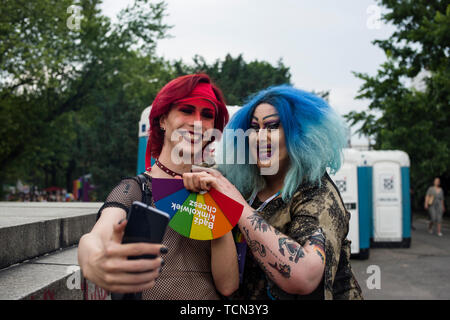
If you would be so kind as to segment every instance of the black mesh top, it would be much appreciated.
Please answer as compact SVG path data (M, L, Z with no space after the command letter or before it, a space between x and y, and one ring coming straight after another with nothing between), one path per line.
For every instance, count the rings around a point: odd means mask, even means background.
M97 221L100 216L103 209L110 207L116 207L124 209L127 214L134 200L135 201L142 201L143 197L142 187L139 184L139 180L133 176L125 178L111 191L103 205L99 210L97 217Z
M143 292L143 299L148 300L215 300L221 298L215 289L211 271L211 262L210 241L198 240L190 239L179 234L168 227L162 243L169 249L167 254L164 257L165 264L160 275L152 289ZM110 207L123 208L127 213L134 201L142 201L143 197L143 186L140 185L137 177L124 178L111 192L108 196L104 204L100 209L97 217L99 217L104 209ZM147 186L151 193L152 188L151 177L145 174ZM147 203L155 208L152 196Z

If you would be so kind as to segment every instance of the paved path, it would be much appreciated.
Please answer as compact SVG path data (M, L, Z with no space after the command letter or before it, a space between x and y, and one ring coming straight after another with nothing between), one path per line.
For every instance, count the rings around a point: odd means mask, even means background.
M450 228L445 224L442 229L443 237L427 234L427 221L421 218L414 221L415 230L411 230L411 247L407 249L370 249L370 256L368 260L351 260L353 271L363 291L364 298L368 300L393 299L407 300L416 299L450 299ZM368 273L367 268L372 265L379 266L381 276L380 289L369 289L366 280L373 276L373 271ZM369 285L375 283L369 280Z

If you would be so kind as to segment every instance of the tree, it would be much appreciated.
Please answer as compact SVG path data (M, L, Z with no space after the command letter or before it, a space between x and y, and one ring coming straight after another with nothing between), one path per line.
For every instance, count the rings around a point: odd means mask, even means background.
M273 85L286 84L290 84L290 76L289 68L284 65L280 58L276 66L272 66L269 62L255 60L248 63L243 59L242 54L234 58L228 53L223 61L217 59L213 64L208 64L202 56L196 55L193 59L193 65L186 65L181 61L174 62L175 74L181 75L198 72L204 72L208 74L222 90L228 105L242 105L249 96L261 90Z
M359 132L375 139L374 149L401 149L409 154L411 161L411 185L417 195L423 195L427 186L431 184L434 176L441 176L444 185L450 183L450 172L448 168L450 161L450 110L449 106L450 96L450 66L449 62L450 48L450 6L447 1L431 0L403 1L382 0L378 1L389 10L382 18L385 22L394 24L398 29L388 39L373 41L386 53L387 61L383 63L375 76L354 72L355 76L364 81L356 99L370 99L369 111L351 112L345 116L352 124L363 123ZM426 86L424 91L415 89L409 85L410 81L423 73L430 75L424 79ZM418 197L415 203L416 208L422 201Z
M71 188L71 179L101 166L101 158L92 158L96 150L107 151L107 147L96 145L86 145L86 141L102 141L97 135L109 133L109 139L115 138L113 130L103 127L103 133L96 129L101 118L107 114L110 124L121 120L130 110L135 116L152 101L156 91L167 79L169 71L160 72L167 64L153 56L157 40L163 38L170 27L164 24L165 4L139 0L121 12L118 23L113 25L108 18L101 15L98 7L100 0L83 0L79 2L83 15L79 30L71 30L67 25L67 8L73 5L72 1L41 0L31 1L2 1L0 29L0 120L2 124L0 131L0 180L11 182L19 176L40 185L51 182ZM126 155L133 151L134 143L120 146ZM124 172L134 172L136 160ZM135 124L140 119L138 115L123 126L127 127L131 121ZM134 129L130 126L129 132L133 131L133 136L136 141L137 125ZM107 155L113 163L117 152ZM107 174L102 181L114 178Z
M156 56L155 49L158 40L165 37L170 27L164 23L166 7L164 3L145 0L137 0L118 15L118 21L115 25L99 11L100 0L81 0L77 3L82 9L79 30L68 28L68 19L73 14L66 11L74 2L67 0L47 0L23 1L4 0L0 9L0 120L0 184L7 183L15 184L17 178L40 187L55 185L72 190L72 180L90 172L96 187L97 199L102 200L121 177L135 175L137 161L138 123L141 113L153 100L159 90L170 80L179 75L201 71L209 73L226 94L228 104L243 104L246 97L268 86L290 82L289 68L284 66L281 59L275 67L266 62L254 61L248 63L240 56L234 58L227 54L225 60L208 65L202 57L196 56L191 67L180 62L170 63Z
M82 163L85 169L92 172L94 181L97 188L97 195L99 199L104 199L113 186L119 182L122 176L134 176L136 172L138 148L138 124L142 111L149 106L162 86L172 79L169 66L164 61L136 55L123 61L122 65L118 66L116 77L110 79L107 90L98 92L99 98L95 111L96 115L92 119L91 124L80 128L80 151Z

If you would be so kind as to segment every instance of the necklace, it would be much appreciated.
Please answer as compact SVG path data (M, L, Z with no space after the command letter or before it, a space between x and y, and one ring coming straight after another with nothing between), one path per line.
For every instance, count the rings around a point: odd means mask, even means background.
M166 173L174 177L177 176L183 177L182 176L182 174L175 172L171 170L165 166L157 159L156 158L155 163L156 165Z
M263 210L267 204L279 195L281 194L282 190L279 191L270 197L259 206L259 207L255 210L259 212ZM248 201L248 204L251 206L253 203L255 199L258 192L255 190L252 195Z

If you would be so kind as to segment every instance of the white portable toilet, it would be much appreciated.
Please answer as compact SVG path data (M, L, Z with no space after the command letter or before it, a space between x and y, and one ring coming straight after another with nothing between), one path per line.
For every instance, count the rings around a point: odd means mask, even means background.
M373 172L372 193L373 198L372 227L372 246L389 246L398 244L402 245L406 240L406 246L409 246L410 239L407 224L410 218L408 211L404 208L410 208L409 201L409 173L410 161L408 155L402 151L362 151L363 157L367 164L372 167ZM404 169L407 169L408 176L404 177Z
M358 191L358 167L361 160L360 152L354 149L347 149L349 148L343 150L343 162L341 168L334 175L330 175L330 177L334 182L341 195L343 201L346 208L350 213L349 229L347 237L351 242L351 255L359 255L360 251L359 226L359 214Z

